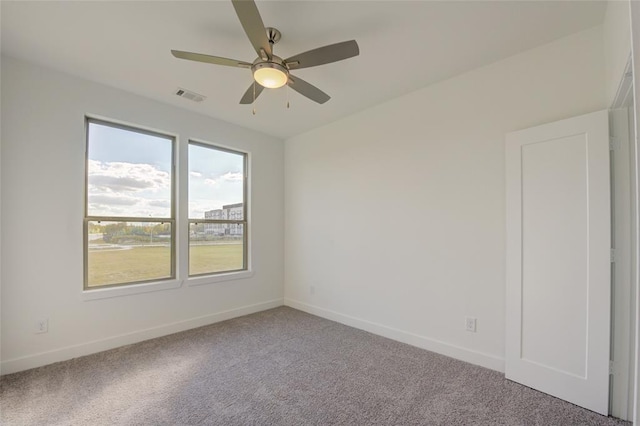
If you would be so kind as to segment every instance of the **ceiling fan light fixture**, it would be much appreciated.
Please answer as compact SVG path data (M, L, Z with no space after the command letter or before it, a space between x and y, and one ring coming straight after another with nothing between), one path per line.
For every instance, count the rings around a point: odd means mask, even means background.
M295 55L284 60L273 53L273 47L281 39L281 32L271 27L265 27L257 7L255 0L231 0L239 20L251 44L258 55L253 63L221 57L198 53L176 50L170 50L173 56L180 59L239 68L250 68L253 76L254 80L240 100L240 104L252 104L265 88L277 88L290 84L291 88L300 94L319 104L323 104L329 100L330 96L311 84L297 77L290 78L290 70L313 67L344 60L359 55L359 48L356 40L351 40L324 46Z
M263 62L254 65L252 68L254 78L257 83L266 88L278 88L284 86L288 80L288 70L283 66L273 62Z

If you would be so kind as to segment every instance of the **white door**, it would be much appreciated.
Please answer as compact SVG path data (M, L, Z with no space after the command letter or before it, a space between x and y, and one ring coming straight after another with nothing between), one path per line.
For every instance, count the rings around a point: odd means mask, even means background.
M608 112L601 111L508 134L506 138L506 200L507 232L506 345L505 374L509 379L605 415L608 414L610 323L610 208Z

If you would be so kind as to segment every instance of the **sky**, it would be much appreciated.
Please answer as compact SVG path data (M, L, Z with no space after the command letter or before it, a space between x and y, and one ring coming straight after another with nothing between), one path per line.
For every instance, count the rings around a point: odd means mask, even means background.
M140 133L90 122L89 127L88 168L88 212L89 216L140 217L171 218L171 173L172 138ZM243 156L190 143L189 150L189 218L203 218L205 211L220 208L224 205L243 202Z

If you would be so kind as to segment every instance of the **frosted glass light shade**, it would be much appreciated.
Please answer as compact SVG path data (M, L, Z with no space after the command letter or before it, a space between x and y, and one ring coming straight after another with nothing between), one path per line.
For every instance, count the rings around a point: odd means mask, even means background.
M266 88L278 88L283 86L288 82L288 77L286 73L275 67L265 66L263 66L255 70L253 75L256 82Z

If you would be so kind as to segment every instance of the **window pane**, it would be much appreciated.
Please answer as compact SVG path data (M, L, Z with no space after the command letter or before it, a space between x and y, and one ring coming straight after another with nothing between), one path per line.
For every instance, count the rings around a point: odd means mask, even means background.
M207 147L190 143L189 148L189 219L199 219L207 217L207 215L218 215L229 214L229 212L224 213L225 208L233 210L234 219L242 219L242 217L235 217L243 212L242 204L244 200L244 162L245 154L224 151L211 147ZM224 219L232 219L230 216Z
M244 260L244 228L242 224L198 223L190 223L189 270L189 275L197 275L245 269Z
M87 257L88 279L87 283L88 287L92 287L171 278L172 250L172 232L170 223L154 222L145 222L139 223L123 222L89 221L88 226L88 252Z
M88 166L87 211L89 216L124 217L144 217L167 218L171 217L172 148L173 139L169 137L156 136L93 122L88 122Z

